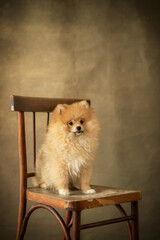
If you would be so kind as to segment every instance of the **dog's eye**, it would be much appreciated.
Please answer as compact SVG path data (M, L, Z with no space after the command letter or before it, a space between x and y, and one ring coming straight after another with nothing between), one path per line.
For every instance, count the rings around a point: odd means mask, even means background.
M83 124L83 120L80 120L80 124Z
M73 124L72 120L71 122L68 123L71 127Z

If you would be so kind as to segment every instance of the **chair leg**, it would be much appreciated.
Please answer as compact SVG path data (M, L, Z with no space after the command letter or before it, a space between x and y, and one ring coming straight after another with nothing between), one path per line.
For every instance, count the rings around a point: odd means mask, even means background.
M81 216L81 212L79 211L73 210L73 218L72 233L72 240L80 240L80 226Z
M131 212L134 217L134 220L132 222L132 240L139 240L139 228L138 213L138 201L133 201L135 202L131 202Z
M25 197L23 198L24 197L20 197L19 202L19 208L18 217L17 232L16 240L20 240L22 239L21 236L21 231L22 225L26 212L26 201Z
M68 210L66 210L65 215L65 223L68 228L68 226L71 220L72 216L72 211ZM66 239L64 235L63 233L62 240L65 240Z

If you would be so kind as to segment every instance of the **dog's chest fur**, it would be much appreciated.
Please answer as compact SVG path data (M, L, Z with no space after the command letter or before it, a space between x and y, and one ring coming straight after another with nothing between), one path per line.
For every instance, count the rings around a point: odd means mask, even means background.
M81 170L81 168L88 164L91 160L92 154L90 142L85 138L81 137L79 137L77 138L71 139L67 139L67 142L62 145L61 153L63 157L63 160L68 169L68 171L70 174L71 175L77 176L80 174Z

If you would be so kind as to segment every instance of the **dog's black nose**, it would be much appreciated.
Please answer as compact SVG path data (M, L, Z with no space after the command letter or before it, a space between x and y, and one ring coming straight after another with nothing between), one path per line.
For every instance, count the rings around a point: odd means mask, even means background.
M79 132L81 130L81 126L78 126L76 127Z

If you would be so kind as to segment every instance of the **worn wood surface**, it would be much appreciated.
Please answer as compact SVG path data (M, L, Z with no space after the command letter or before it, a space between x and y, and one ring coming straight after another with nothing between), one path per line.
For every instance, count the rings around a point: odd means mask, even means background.
M58 207L58 208L69 209L74 209L79 210L104 206L117 204L125 202L136 201L141 199L141 192L139 191L121 189L94 185L95 186L91 186L96 190L96 194L84 194L79 190L72 190L70 195L66 196L62 196L51 190L47 190L39 188L32 187L27 189L27 198L30 200Z
M58 104L72 104L72 103L80 101L85 99L74 99L56 98L48 98L34 97L16 96L12 95L11 98L11 110L14 111L34 112L52 112L57 105ZM90 100L86 100L89 102L90 104Z

